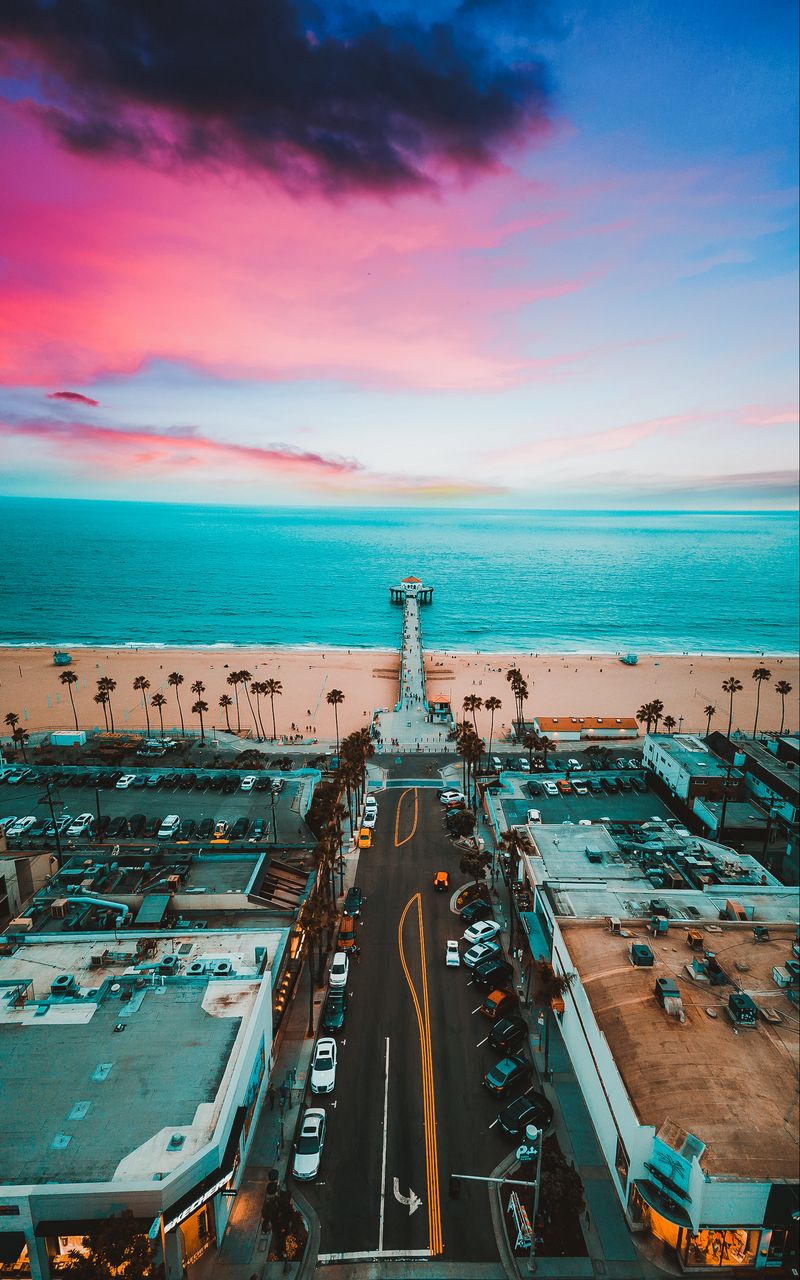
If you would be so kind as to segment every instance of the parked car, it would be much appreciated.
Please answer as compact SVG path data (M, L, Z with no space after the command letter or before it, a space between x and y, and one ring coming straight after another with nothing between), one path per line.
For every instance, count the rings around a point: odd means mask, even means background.
M249 838L251 842L257 842L263 839L265 827L264 819L258 818L254 821Z
M181 839L189 841L194 839L196 837L197 823L192 819L190 818L183 821L181 825Z
M135 776L132 785L133 788L138 789L145 788L149 783L149 775L140 774Z
M128 833L128 820L123 816L119 816L112 819L109 826L108 833L109 837L113 839L119 839L126 838Z
M515 993L507 991L498 987L489 992L479 1010L484 1016L493 1021L506 1016L513 1012L518 1007L518 999Z
M240 840L245 838L249 830L250 824L249 820L244 817L240 817L235 822L231 831L230 836L231 840Z
M179 785L179 789L186 791L193 789L195 781L195 775L191 773L187 773L180 777Z
M602 778L603 785L606 791L610 794L614 794L618 792L618 781L616 777L610 776Z
M318 1175L325 1137L326 1125L325 1112L323 1108L308 1108L304 1113L299 1134L295 1143L292 1171L296 1179L306 1181L313 1180Z
M467 903L462 909L460 913L461 919L464 924L469 925L492 916L493 909L491 904L485 898L477 898Z
M631 778L627 776L621 776L618 780L620 788L623 793L633 793L633 786Z
M25 767L21 769L14 769L10 772L6 773L5 780L7 785L17 785L27 778L31 771Z
M229 838L229 827L227 822L223 821L217 821L214 827L213 839L218 840L224 840Z
M330 989L324 1005L321 1025L324 1030L335 1032L341 1030L344 1025L346 1012L346 993L344 987L339 987Z
M433 879L433 887L435 891L446 892L449 888L449 873L445 870L440 870L435 873Z
M135 782L136 775L128 774L122 774L115 783L116 789L127 789Z
M72 815L67 814L63 814L56 819L55 823L51 820L47 825L44 832L45 838L54 838L57 830L59 835L63 834L71 824L73 820Z
M358 833L357 844L359 849L370 849L372 844L372 835L370 829L362 826Z
M248 792L252 791L256 781L255 775L247 775L241 778L240 787L242 792Z
M197 830L197 835L199 839L206 840L211 838L214 833L214 821L210 818L205 818L199 822Z
M94 836L99 840L105 839L108 834L111 822L111 816L106 814L102 814L95 820L93 831Z
M498 989L509 985L513 978L513 971L512 966L498 955L487 959L479 963L473 970L473 982L478 986L489 990Z
M463 958L464 965L468 968L473 969L482 962L501 953L501 946L499 942L493 939L488 941L479 942L468 948L465 952Z
M90 813L84 813L78 815L69 826L66 833L69 838L84 836L90 833L94 819L94 815Z
M310 1086L313 1094L325 1094L333 1091L335 1084L337 1061L337 1048L336 1041L331 1037L321 1037L315 1047L311 1063Z
M501 758L494 754L491 758L491 763L492 767L495 771L499 772L503 769Z
M362 828L366 828L371 830L375 828L377 819L377 809L365 809L362 819Z
M6 836L10 838L17 837L24 835L33 827L36 822L35 814L18 818L6 828Z
M280 793L283 789L286 781L281 777L275 777L271 779L271 788L274 794Z
M527 1125L532 1124L542 1131L546 1131L552 1122L553 1110L549 1100L541 1093L531 1088L509 1103L498 1115L498 1124L505 1134L516 1139L523 1135Z
M133 838L137 838L142 835L146 827L147 820L144 814L139 813L134 815L129 819L128 823L130 834Z
M164 817L157 833L157 838L162 840L174 838L180 832L181 822L179 815L172 814Z
M559 779L556 784L558 793L562 795L567 795L572 793L572 787L570 783L567 779Z
M150 789L157 789L161 784L165 776L162 774L152 774L146 778L146 786Z
M529 759L526 757L521 757L519 760L519 769L523 772L530 773L531 765Z
M495 1022L489 1033L488 1041L491 1048L508 1053L512 1052L526 1040L528 1032L526 1023L519 1017L505 1018L500 1019Z
M532 808L527 811L526 820L528 824L542 824L542 817L541 813L538 809Z
M346 953L342 952L337 952L330 967L329 978L331 988L342 987L346 986L349 970L349 959Z
M353 886L348 890L344 900L343 911L345 915L355 916L359 915L363 904L363 893L360 888Z
M558 787L555 782L548 780L544 780L542 783L542 787L546 795L553 797L557 797L559 793Z
M483 1078L483 1085L491 1092L498 1096L505 1096L512 1087L528 1080L534 1071L531 1062L521 1055L515 1054L502 1059L487 1072Z
M647 790L647 784L645 778L641 776L633 776L630 780L635 791L644 794Z
M603 793L603 788L602 781L598 778L593 778L588 779L588 785L590 792L594 795L599 795Z
M501 925L493 920L483 919L469 926L464 932L463 936L466 943L470 946L493 939L501 932Z
M460 958L458 941L453 940L446 941L446 949L445 958L447 967L460 967Z
M575 757L567 759L567 768L572 772L577 772L583 770L583 764Z
M466 796L460 791L452 789L445 789L439 793L439 799L441 804L446 805L458 802L466 802Z
M534 780L530 780L525 784L528 794L533 798L539 797L542 793L542 789L539 783Z
M29 827L26 834L29 839L35 839L43 836L49 823L47 818L41 817L37 817L33 825Z

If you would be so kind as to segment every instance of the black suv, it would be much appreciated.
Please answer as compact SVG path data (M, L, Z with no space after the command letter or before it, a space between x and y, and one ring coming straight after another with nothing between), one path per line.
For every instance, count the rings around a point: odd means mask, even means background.
M493 909L491 904L482 897L468 903L461 911L461 919L465 926L472 924L484 919L491 918L493 914Z
M197 837L204 840L212 837L214 829L214 821L210 818L205 818L200 821L197 830Z
M507 1053L513 1052L527 1037L527 1026L521 1018L502 1018L491 1027L488 1039L490 1045L493 1049Z
M363 893L361 889L354 886L349 889L345 898L343 909L343 914L351 916L359 915L363 904Z
M503 989L510 986L513 976L513 968L507 961L496 956L491 956L473 968L473 980L475 984L482 988L490 990Z
M126 838L128 833L128 821L124 816L119 816L112 819L108 828L108 834L109 838L116 839Z
M241 817L236 820L233 826L230 837L231 840L240 840L245 838L248 832L250 825L249 819Z
M545 1096L533 1089L528 1090L508 1104L498 1116L498 1125L508 1136L517 1139L529 1123L544 1131L550 1126L553 1116L552 1106Z
M147 820L144 814L135 814L129 819L128 824L131 836L135 838L141 836L146 829Z

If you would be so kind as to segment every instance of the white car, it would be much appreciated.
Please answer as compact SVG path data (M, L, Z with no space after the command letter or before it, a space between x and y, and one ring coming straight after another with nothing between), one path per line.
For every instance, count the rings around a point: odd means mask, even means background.
M593 824L592 820L586 819L582 819L578 821L578 825L587 826L592 826Z
M557 785L553 782L548 780L543 780L541 785L546 795L553 797L557 797L559 793Z
M538 809L532 808L527 811L527 816L526 821L530 824L538 824L542 823L542 818L541 813Z
M252 791L256 781L256 777L253 775L247 775L241 779L240 787L242 792L248 792Z
M13 837L22 835L31 827L35 824L36 820L35 816L26 816L16 819L13 823L6 827L5 834L9 837Z
M573 780L571 783L574 794L585 796L589 793L587 784L585 782L578 780Z
M447 789L440 792L439 797L440 803L446 805L459 802L466 802L466 796L460 791L452 789Z
M502 771L502 763L501 758L495 755L491 757L491 764L493 768L497 771Z
M48 823L44 833L45 837L54 837L57 830L59 835L64 834L73 821L72 815L64 814L56 819L55 826L52 821Z
M567 762L567 767L572 771L581 771L583 767L580 761L575 758L570 758Z
M323 1094L333 1091L335 1083L337 1060L337 1050L336 1041L331 1037L323 1037L317 1041L312 1060L311 1067L310 1085L312 1093Z
M10 815L0 819L0 831L6 831L8 827L12 826L18 819L16 815Z
M273 777L270 781L272 793L280 793L285 785L285 780L281 777Z
M530 772L530 762L527 757L522 757L519 761L519 769L524 772Z
M312 1180L318 1175L326 1130L326 1116L323 1108L308 1108L304 1114L300 1131L296 1142L292 1170L295 1179L306 1181Z
M16 785L22 782L27 776L31 772L30 769L16 769L5 775L5 780L8 785Z
M481 920L470 926L466 929L463 935L465 942L471 946L479 942L486 942L496 937L501 931L501 926L493 920Z
M94 815L90 813L84 813L77 816L67 829L66 833L68 837L81 836L87 834L90 830L94 820Z
M337 952L331 965L329 977L331 987L344 987L347 981L349 969L349 958L345 952Z
M362 826L371 829L375 829L377 818L377 810L370 810L365 810L362 822Z
M132 785L135 780L135 775L127 774L129 775L124 775L119 778L116 784L116 789L127 789Z
M479 942L469 948L465 953L463 957L463 964L469 968L473 968L482 961L487 959L492 956L498 954L501 950L500 943L493 939L487 941Z
M460 967L460 962L459 945L457 940L448 940L446 943L446 967Z

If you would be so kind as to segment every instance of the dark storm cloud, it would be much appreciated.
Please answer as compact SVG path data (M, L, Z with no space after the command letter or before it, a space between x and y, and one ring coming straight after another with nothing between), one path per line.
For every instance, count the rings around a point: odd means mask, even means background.
M69 147L87 152L122 154L151 163L234 164L277 172L288 185L320 184L332 190L408 188L430 180L428 169L443 159L468 170L490 166L502 146L546 121L546 76L539 60L504 66L481 24L480 39L467 14L456 10L452 21L426 25L417 19L385 21L377 15L303 6L294 0L6 0L0 8L0 38L32 60L39 74L44 117ZM531 22L539 4L530 0Z

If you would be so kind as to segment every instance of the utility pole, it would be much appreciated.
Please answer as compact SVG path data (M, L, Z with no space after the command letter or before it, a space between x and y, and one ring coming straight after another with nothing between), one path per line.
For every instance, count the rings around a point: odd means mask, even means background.
M62 868L63 859L59 828L55 813L54 804L52 796L52 780L48 777L45 782L46 794L43 799L49 806L56 844L56 853L57 863L59 870Z

